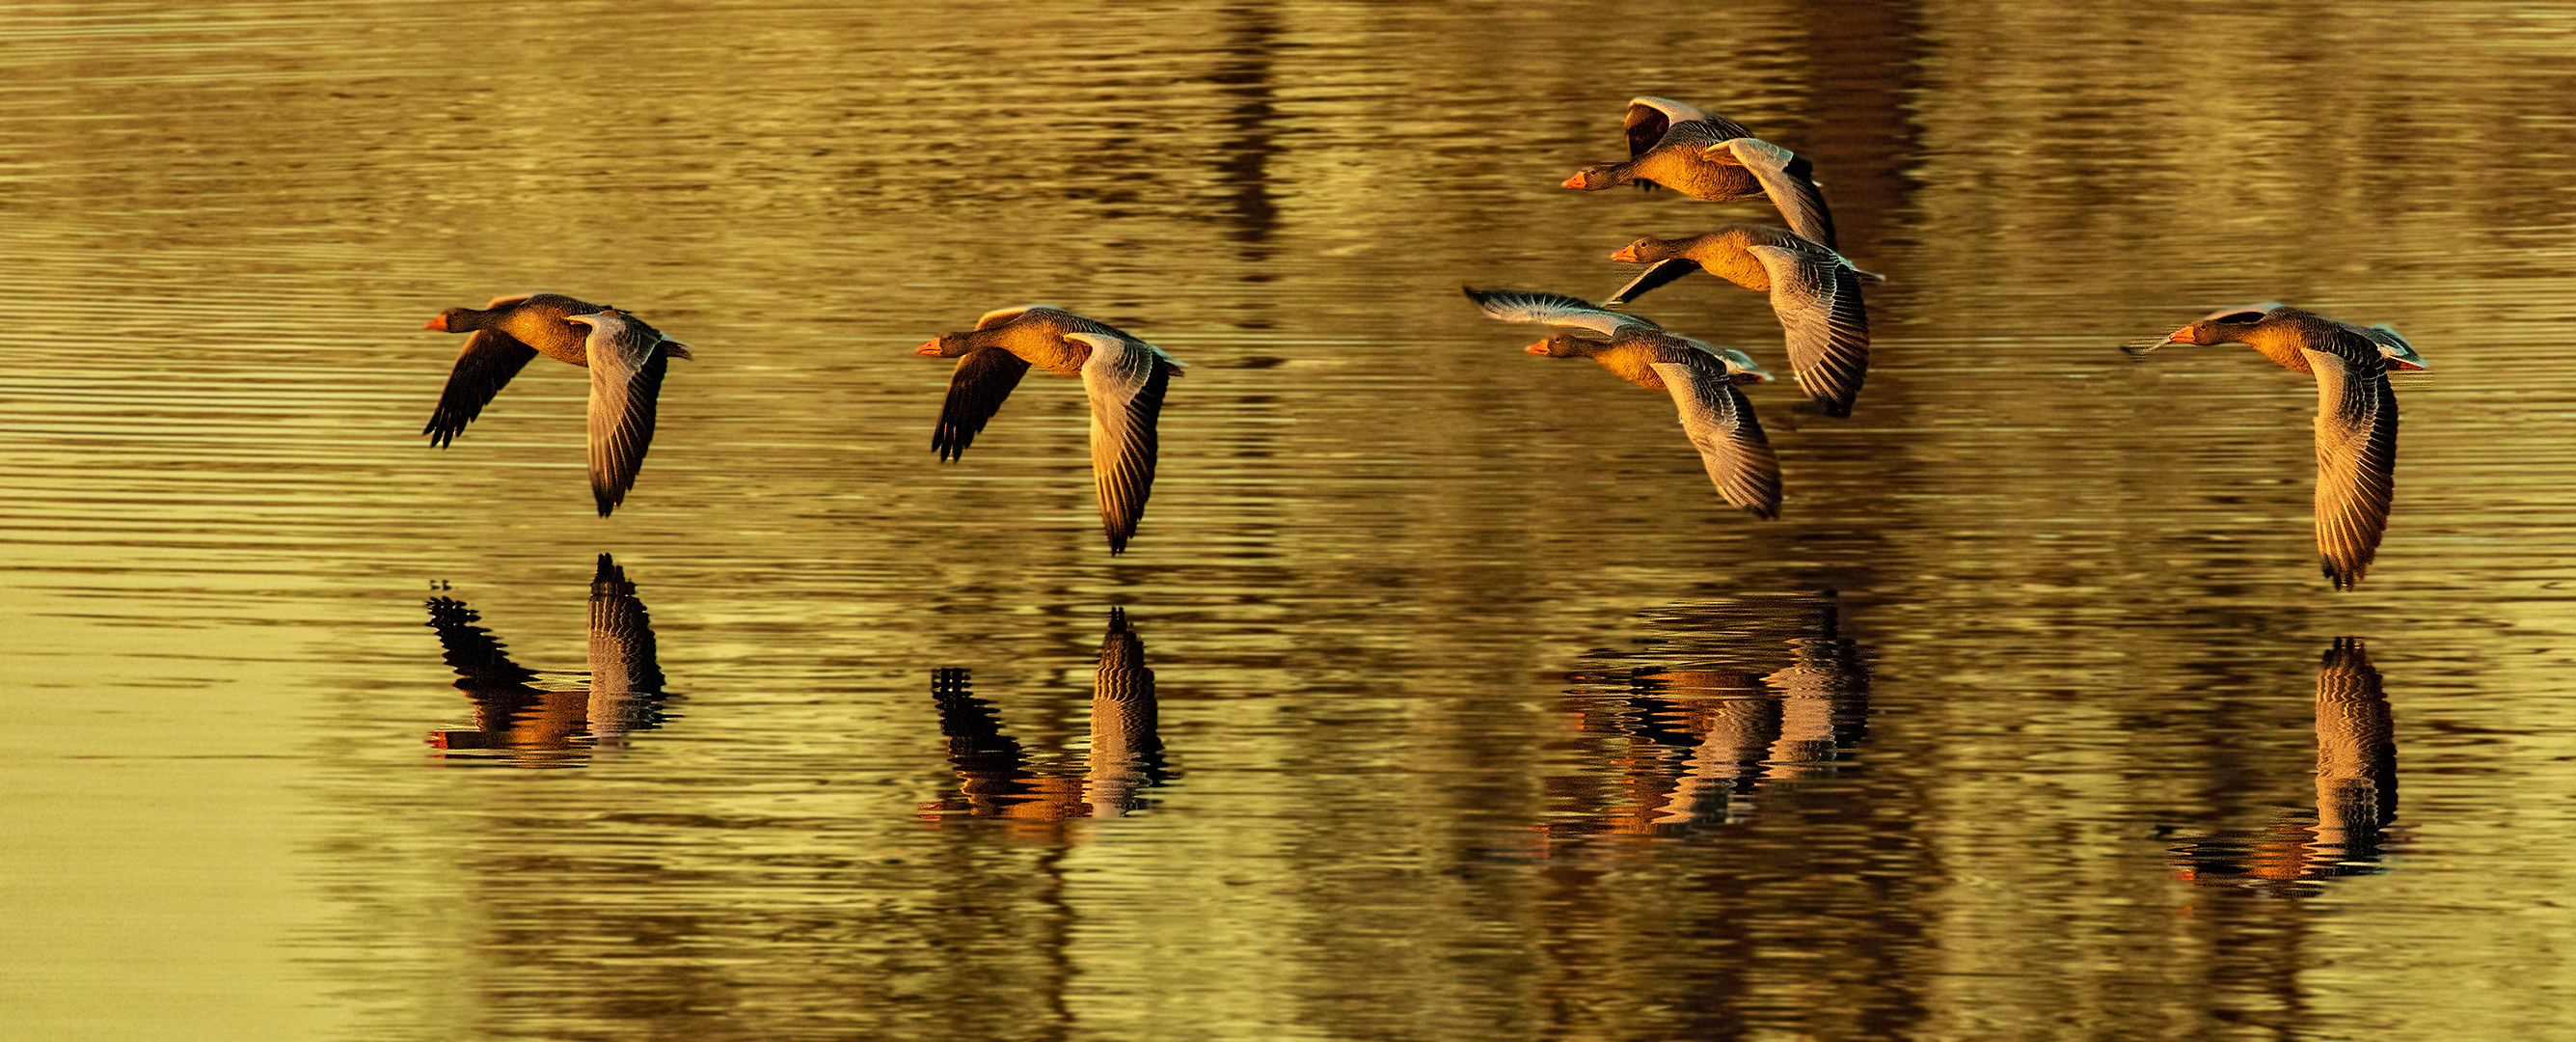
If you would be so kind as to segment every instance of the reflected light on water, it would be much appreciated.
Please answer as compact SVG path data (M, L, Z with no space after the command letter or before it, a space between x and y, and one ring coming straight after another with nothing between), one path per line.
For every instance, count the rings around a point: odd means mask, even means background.
M0 10L0 237L17 291L0 299L0 744L7 1014L11 1037L1952 1038L2551 1037L2568 1017L2576 753L2576 512L2565 344L2575 298L2576 19L2536 2L2261 8L1874 0L1592 10L1547 5L765 6L114 2ZM1777 521L1724 510L1668 401L1533 357L1457 295L1461 284L1608 290L1630 275L1609 249L1774 216L1759 203L1559 187L1569 170L1622 151L1621 104L1641 93L1707 106L1814 164L1845 256L1871 272L1867 385L1847 419L1815 414L1790 382L1744 387L1785 476ZM2311 385L2246 350L2123 356L2110 345L2226 304L2269 299L2399 327L2439 369L2404 383L2396 504L2366 586L2339 595L2315 574ZM949 375L912 349L995 305L1043 299L1113 325L1192 363L1161 415L1150 519L1121 556L1102 547L1083 387L1029 379L959 467L931 445ZM458 345L418 328L440 306L533 288L616 302L693 345L659 402L649 469L611 520L584 501L586 373L534 364L447 450L418 435ZM1765 362L1784 357L1783 324L1762 296L1696 277L1654 290L1655 320Z

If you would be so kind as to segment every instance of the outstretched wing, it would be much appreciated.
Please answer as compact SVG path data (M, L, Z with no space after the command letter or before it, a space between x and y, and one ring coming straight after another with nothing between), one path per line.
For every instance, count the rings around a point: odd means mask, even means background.
M651 327L631 321L603 322L588 339L588 356L591 385L588 413L589 472L599 516L608 516L633 486L654 434L659 390L668 367L668 354L661 349L662 339Z
M537 353L535 349L499 330L490 329L471 332L459 354L432 417L423 432L431 437L434 446L445 447L480 411Z
M1732 120L1711 114L1694 106L1657 97L1640 96L1631 100L1623 122L1632 158L1656 147L1676 128L1681 128L1685 141L1706 144L1738 137L1751 137L1750 132Z
M1137 527L1150 493L1158 456L1157 421L1168 383L1179 363L1142 342L1099 333L1067 333L1064 338L1092 348L1081 370L1092 411L1091 448L1103 529L1115 554L1121 553Z
M1814 181L1811 163L1787 150L1749 136L1739 136L1711 146L1705 154L1714 161L1739 164L1753 174L1793 232L1828 249L1838 249L1832 220L1820 186Z
M1685 433L1702 456L1706 470L1720 495L1729 503L1765 519L1778 517L1781 499L1781 481L1778 460L1754 414L1750 403L1725 374L1711 367L1663 361L1652 366L1674 398Z
M1869 331L1857 273L1829 251L1807 247L1756 245L1746 248L1763 265L1770 279L1770 303L1784 330L1786 345L1794 374L1802 390L1834 417L1848 416L1867 373Z
M1622 305L1630 302L1647 292L1702 269L1698 262L1686 257L1674 257L1652 263L1632 280L1606 299L1606 305Z
M2398 416L2394 394L2384 364L2359 367L2330 352L2307 348L2301 350L2313 370L2319 390L2319 408L2315 423L2318 475L2315 499L2316 536L2324 573L2340 589L2351 589L2364 577L2384 533L2392 502Z
M1478 290L1470 288L1463 291L1490 317L1512 322L1557 325L1589 333L1596 339L1608 339L1624 327L1635 326L1658 331L1661 327L1641 317L1608 311L1576 298L1560 294L1510 290Z
M1004 348L983 348L966 353L955 367L932 444L943 461L958 459L1004 402L1029 368L1029 363Z

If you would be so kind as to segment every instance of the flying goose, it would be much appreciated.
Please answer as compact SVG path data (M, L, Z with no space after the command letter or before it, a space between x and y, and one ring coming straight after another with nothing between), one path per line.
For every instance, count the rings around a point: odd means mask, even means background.
M1793 372L1801 388L1831 416L1848 416L1866 375L1869 333L1859 281L1884 277L1862 271L1835 252L1779 227L1738 224L1695 236L1675 239L1641 238L1611 255L1613 260L1650 265L1604 303L1624 305L1648 291L1699 269L1748 289L1769 294L1772 309L1782 325Z
M2391 507L2399 415L2389 372L2427 368L2410 344L2387 327L2366 328L2293 307L2269 304L2219 310L2166 335L2123 345L2135 357L2172 342L2206 346L2237 342L2251 347L2286 369L2314 375L2320 399L2314 428L2319 473L2314 498L2315 526L2322 570L2338 590L2352 589L2362 580L2383 537Z
M1768 196L1795 233L1829 249L1838 249L1831 216L1809 162L1780 147L1760 140L1739 124L1688 105L1660 98L1641 96L1631 100L1624 122L1630 157L1625 162L1596 164L1581 168L1562 183L1564 187L1593 191L1623 184L1661 185L1702 200L1719 201Z
M448 308L424 325L425 330L471 334L460 352L429 423L423 430L439 448L448 446L525 364L539 353L590 370L591 386L588 409L589 471L599 516L608 517L633 485L652 435L658 393L670 357L692 358L687 345L669 339L631 315L558 294L536 293L496 297L484 309Z
M1110 326L1050 305L1028 305L987 312L972 331L944 334L916 348L919 355L958 358L932 445L944 461L957 460L1032 365L1083 379L1092 411L1091 448L1102 526L1115 556L1134 535L1151 490L1158 453L1156 423L1169 380L1187 366L1157 347Z
M1687 437L1702 455L1704 466L1718 493L1729 503L1765 519L1777 518L1782 497L1778 460L1737 380L1770 381L1771 375L1742 352L1671 334L1645 318L1605 310L1570 296L1538 292L1465 289L1465 293L1491 317L1506 321L1555 325L1570 330L1526 347L1528 353L1558 358L1590 358L1624 380L1672 395Z

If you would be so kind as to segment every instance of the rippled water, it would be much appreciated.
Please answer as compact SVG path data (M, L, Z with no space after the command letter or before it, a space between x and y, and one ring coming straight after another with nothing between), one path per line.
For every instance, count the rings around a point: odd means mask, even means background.
M1925 2L1600 8L1285 4L873 8L439 3L23 4L0 15L0 235L15 291L0 298L0 689L6 697L1 1012L12 1038L2536 1038L2572 1012L2576 511L2566 335L2576 317L2576 17L2557 4L2420 3L2269 9ZM1461 284L1609 294L1621 243L1771 217L1756 207L1553 186L1617 150L1620 102L1640 92L1699 102L1815 159L1849 255L1875 272L1872 374L1851 420L1797 413L1787 384L1753 392L1788 476L1783 519L1759 523L1718 503L1664 401L1586 366L1532 358L1457 294ZM1194 365L1169 394L1160 479L1136 542L1111 559L1094 522L1079 384L1035 374L958 465L928 447L948 369L909 347L1025 301L1055 302L1134 330ZM2270 298L2405 331L2435 368L2405 382L2396 515L2366 584L2337 596L2314 567L2310 383L2240 349L2115 350L2219 306ZM448 450L419 437L458 342L417 328L439 309L540 287L630 308L698 350L670 373L651 461L615 519L594 518L582 475L583 374L537 362ZM1637 307L1679 330L1781 360L1761 297L1696 278Z

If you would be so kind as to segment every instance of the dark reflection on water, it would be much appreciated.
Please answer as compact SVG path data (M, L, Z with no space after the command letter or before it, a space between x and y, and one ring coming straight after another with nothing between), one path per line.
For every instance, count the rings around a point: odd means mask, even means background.
M433 731L427 741L450 758L490 758L521 766L573 766L625 747L629 733L660 728L668 695L648 612L624 571L606 552L599 555L588 599L588 682L576 688L562 681L543 683L541 672L519 665L463 599L435 596L425 603L448 665L458 674L455 685L474 705L474 729Z
M1548 780L1559 806L1547 828L1556 836L1595 833L1676 835L1745 819L1761 786L1829 777L1866 734L1868 671L1864 649L1841 635L1838 605L1830 592L1812 598L1784 597L1676 607L1650 613L1649 646L1635 652L1598 652L1588 658L1601 665L1571 677L1588 685L1568 692L1566 703L1596 773ZM1625 691L1603 691L1589 685L1624 680Z
M2390 702L2361 638L2336 638L2317 671L2315 694L2315 799L2313 808L2283 813L2259 830L2219 834L2187 842L2173 851L2179 878L2207 885L2237 886L2280 895L2320 894L2323 881L2384 871L2380 856L2398 812L2398 766Z
M1145 666L1142 639L1129 627L1122 608L1113 608L1100 650L1090 707L1089 748L1057 770L1040 769L1041 758L1005 733L1004 722L991 704L971 693L971 670L947 667L933 672L932 691L950 761L959 776L958 797L922 805L921 814L932 819L951 814L1044 821L1120 817L1149 805L1143 790L1172 780L1157 733L1154 672Z

